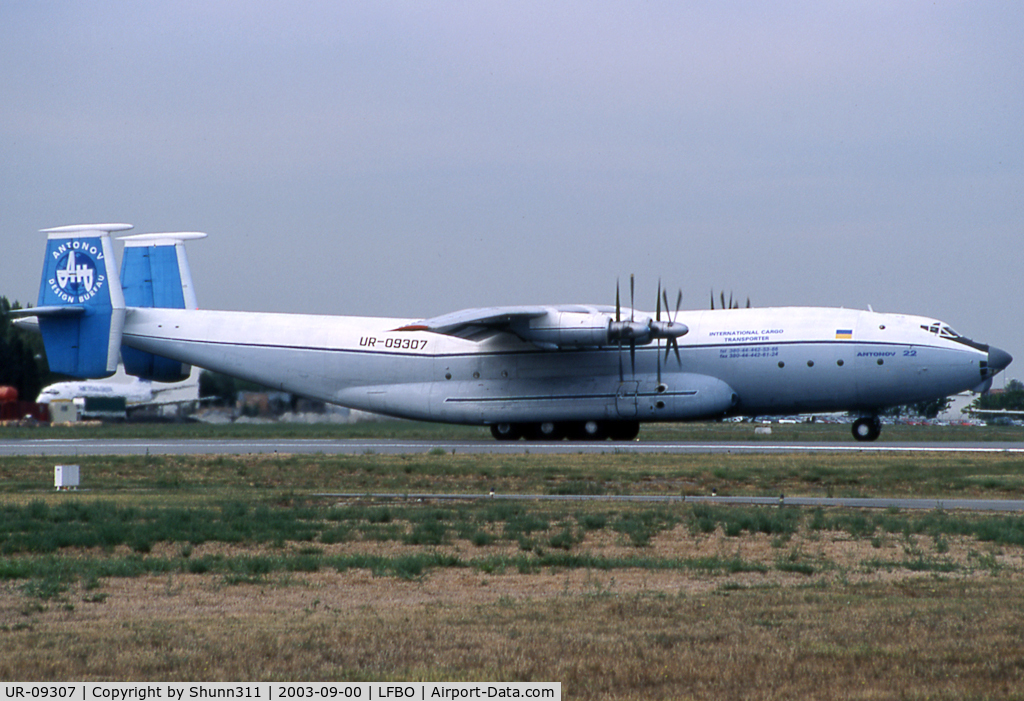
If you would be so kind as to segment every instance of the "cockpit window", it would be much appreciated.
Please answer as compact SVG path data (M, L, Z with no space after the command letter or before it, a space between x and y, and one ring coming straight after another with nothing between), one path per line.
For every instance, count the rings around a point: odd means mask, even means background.
M922 324L920 328L928 332L943 338L954 340L961 338L960 334L959 334L949 326L936 322L929 325Z

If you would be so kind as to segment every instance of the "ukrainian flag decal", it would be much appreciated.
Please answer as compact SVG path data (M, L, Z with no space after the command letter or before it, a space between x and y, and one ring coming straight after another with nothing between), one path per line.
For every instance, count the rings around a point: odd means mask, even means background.
M835 339L852 339L853 332L852 329L837 329L835 335Z

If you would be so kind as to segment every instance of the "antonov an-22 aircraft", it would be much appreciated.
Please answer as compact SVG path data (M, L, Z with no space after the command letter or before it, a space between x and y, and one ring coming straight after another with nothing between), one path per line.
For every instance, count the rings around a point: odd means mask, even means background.
M620 306L618 291L615 306L567 305L495 307L463 310L428 319L352 317L198 310L183 242L206 236L198 232L127 235L119 274L110 234L132 228L124 224L94 224L49 228L38 306L22 313L37 317L51 371L93 379L113 373L121 356L128 374L163 382L187 378L191 365L355 409L417 420L489 426L495 439L633 439L642 423L820 412L849 411L859 415L852 428L856 440L875 440L881 431L877 413L885 407L940 398L966 390L984 391L1013 358L1001 349L966 339L935 318L833 308L771 308L685 311L669 310L668 295L660 290L654 314Z

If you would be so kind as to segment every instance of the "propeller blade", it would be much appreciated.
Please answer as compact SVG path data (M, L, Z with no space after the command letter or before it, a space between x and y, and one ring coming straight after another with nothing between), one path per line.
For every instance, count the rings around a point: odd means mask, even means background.
M677 336L671 339L671 344L676 356L678 367L682 366ZM675 322L681 307L682 298L683 296L680 288L677 295L677 299L673 321Z
M657 341L657 350L656 354L657 370L657 385L660 387L662 383L661 370L660 340L660 337Z
M630 274L630 293L631 315L630 321L633 322L634 320L634 315L633 311L635 306L634 296L635 286L635 281L634 274Z
M616 303L615 322L621 322L621 317L620 310L621 312L620 297L620 288L619 281L617 278L616 291Z
M656 321L660 321L662 289L661 288L661 281L659 277L658 284L658 292L656 296L657 303L656 312ZM666 313L668 313L667 297L666 299Z
M616 324L621 323L621 310L620 287L620 281L617 277L616 284L615 319ZM617 340L618 354L618 366L620 381L620 383L624 381L624 377L622 357L622 340L620 335Z
M631 273L630 278L630 323L634 323L635 291L635 275ZM633 334L633 330L631 327L630 334L630 347L631 369L631 375L635 378L635 346L636 346Z
M726 309L729 307L726 307L724 293L724 289L720 294L721 305L720 309Z
M664 297L666 315L670 314L668 305L667 290L662 289L660 277L658 283L658 288L656 296L657 303L656 310L656 321L660 323L662 299ZM660 335L656 342L656 353L657 383L660 388L662 382L660 344Z

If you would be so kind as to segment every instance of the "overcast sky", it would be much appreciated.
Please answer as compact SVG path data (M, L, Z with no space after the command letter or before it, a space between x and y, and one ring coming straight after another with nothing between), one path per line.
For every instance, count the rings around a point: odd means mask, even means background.
M1024 4L1017 2L463 2L145 2L6 0L0 4L0 295L35 303L46 227L91 222L130 222L137 232L203 230L211 236L189 247L200 306L209 308L424 317L473 306L581 302L613 304L616 278L637 274L637 307L653 309L657 279L684 292L684 306L707 308L709 289L731 291L756 305L828 305L933 315L974 339L1003 347L1019 359L1008 376L1024 377Z

